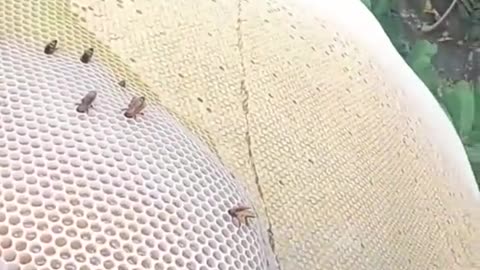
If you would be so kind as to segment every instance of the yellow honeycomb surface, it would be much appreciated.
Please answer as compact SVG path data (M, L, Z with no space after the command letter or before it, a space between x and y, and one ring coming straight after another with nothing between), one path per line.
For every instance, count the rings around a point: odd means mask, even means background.
M323 19L294 1L280 0L239 1L219 0L167 0L163 1L129 0L14 1L2 0L0 4L0 40L20 40L40 47L53 38L59 39L64 49L83 51L88 45L96 48L99 60L126 80L128 86L159 102L202 138L243 183L253 197L262 222L269 228L270 240L282 269L480 269L478 203L463 180L471 181L469 164L455 161L456 156L465 154L459 147L449 156L445 147L430 139L433 131L424 127L438 120L449 135L454 131L443 117L419 114L405 93L416 89L402 89L390 82L373 55L366 53L356 41L329 20Z

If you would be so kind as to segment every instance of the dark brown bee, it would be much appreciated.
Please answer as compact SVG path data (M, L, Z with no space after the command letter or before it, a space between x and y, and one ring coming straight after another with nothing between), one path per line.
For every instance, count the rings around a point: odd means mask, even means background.
M83 54L80 59L82 63L86 63L90 62L92 57L93 57L94 49L92 48L88 48L90 49L85 50Z
M57 40L53 40L47 44L44 49L44 53L47 54L53 54L57 49L57 45L58 41Z
M255 213L252 211L250 207L243 206L239 206L228 210L228 214L233 218L233 221L237 227L239 227L243 224L244 224L249 227L249 219L252 219L256 217Z
M146 106L146 102L145 97L141 96L143 97L133 97L130 102L127 108L122 110L123 111L125 111L124 116L128 118L132 118L136 119L136 117L138 114L143 115L143 113L141 112Z
M87 113L88 115L88 110L93 107L92 103L93 103L97 95L97 92L95 91L90 91L82 98L81 103L77 103L76 105L78 105L76 111L80 113Z
M126 81L124 80L120 80L122 81L118 82L119 86L124 87L125 89L126 85Z

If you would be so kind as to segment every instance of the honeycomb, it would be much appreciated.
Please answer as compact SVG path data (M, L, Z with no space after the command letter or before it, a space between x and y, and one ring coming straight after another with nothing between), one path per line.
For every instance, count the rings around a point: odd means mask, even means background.
M147 101L148 106L136 120L126 118L121 111L127 106L132 96L141 94L132 89L121 88L111 73L94 56L91 63L83 64L76 53L60 49L52 55L43 54L43 48L12 40L0 40L0 177L0 256L10 269L80 269L158 269L208 269L235 270L265 269L269 268L268 247L260 223L236 226L228 212L230 208L240 205L250 205L243 188L200 141L179 125L155 100ZM97 91L97 97L88 113L76 112L77 103L90 91Z
M72 0L69 7L81 23L114 51L158 93L164 105L207 130L223 162L246 182L250 193L267 217L276 255L283 269L445 269L480 268L480 257L473 244L480 243L478 221L479 192L460 139L446 116L429 91L397 52L372 14L357 0L314 1L308 0L258 0L252 1L204 0L125 1L119 0Z

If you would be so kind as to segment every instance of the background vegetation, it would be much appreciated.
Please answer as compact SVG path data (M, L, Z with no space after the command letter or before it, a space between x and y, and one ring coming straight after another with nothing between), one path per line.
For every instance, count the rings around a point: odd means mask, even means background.
M439 21L453 0L362 0L377 18L394 45L409 65L424 82L439 102L454 125L463 142L478 183L480 186L480 0L458 0L450 13L439 25L432 30L428 31L429 26Z

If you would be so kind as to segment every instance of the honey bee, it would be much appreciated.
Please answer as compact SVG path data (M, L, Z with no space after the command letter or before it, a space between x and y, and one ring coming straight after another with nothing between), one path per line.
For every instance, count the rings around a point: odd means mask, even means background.
M143 97L133 97L130 102L127 108L121 110L124 111L125 111L124 116L128 118L131 118L136 119L136 117L138 114L143 115L143 113L141 112L146 106L146 102L145 97L141 96Z
M237 206L239 207L235 207L228 210L228 214L232 217L234 224L238 227L239 227L243 224L244 224L249 227L249 219L252 219L256 217L255 213L251 210L251 207L241 206Z
M57 49L58 40L57 42L57 40L53 40L47 44L44 49L44 53L49 55L54 53Z
M90 61L93 56L94 50L93 48L88 48L90 49L85 50L83 54L80 59L82 63L86 63L90 62Z
M76 105L78 105L76 111L80 113L87 113L88 115L88 110L93 107L92 103L93 103L97 95L97 92L95 91L90 91L81 99L81 103L77 103Z

